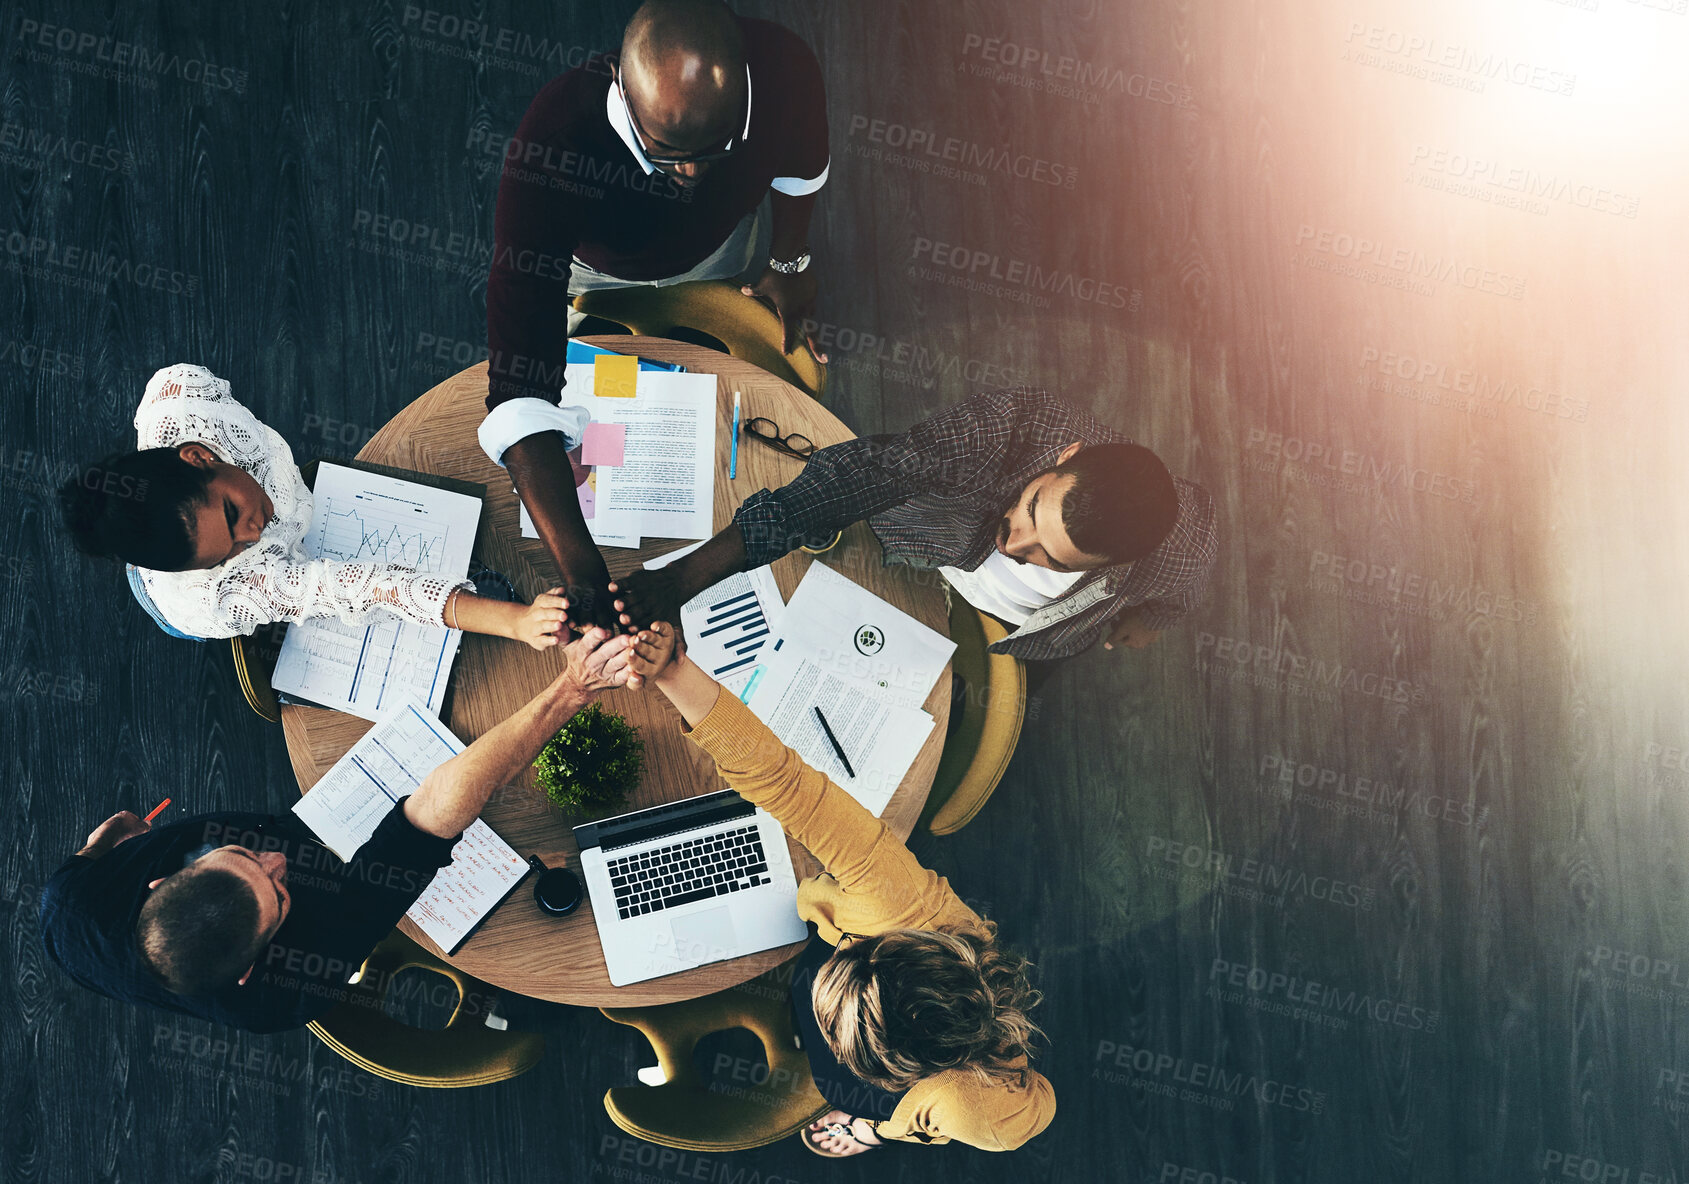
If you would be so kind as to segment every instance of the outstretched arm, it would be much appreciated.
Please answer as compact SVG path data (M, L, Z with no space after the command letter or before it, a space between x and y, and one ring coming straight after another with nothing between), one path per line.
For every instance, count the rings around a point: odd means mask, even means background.
M758 491L743 502L729 526L696 551L664 567L633 572L616 582L615 595L620 624L638 630L658 621L675 621L684 602L730 574L772 563L800 546L824 547L840 530L921 493L948 493L993 480L1031 407L1010 393L977 396L902 433L854 438L812 453L798 476L779 489Z
M557 645L567 638L567 604L560 586L538 595L531 604L485 598L459 589L455 590L445 606L444 624L464 631L504 637L524 642L536 649L544 650Z
M594 628L562 650L567 667L541 694L433 771L405 801L404 812L412 824L426 833L442 837L458 836L480 813L494 789L515 779L559 728L604 689L626 682L628 640Z
M586 413L573 417L562 407L567 357L571 262L581 234L580 186L566 172L578 163L576 154L566 150L566 115L557 86L549 85L535 97L510 143L524 150L504 156L495 212L495 248L487 283L488 416L480 431L481 444L495 462L506 468L568 590L572 624L612 626L613 614L606 591L607 568L589 533L579 505L569 448L578 444Z
M1082 413L1039 392L1005 391L980 394L901 433L854 438L813 452L796 478L778 489L757 491L741 504L730 526L696 551L660 569L636 571L616 582L616 596L621 625L640 630L657 621L676 621L681 606L694 595L731 574L772 563L800 546L825 547L838 531L922 493L954 495L994 483L1006 464L1023 463L1027 453L1045 449L1053 459L1060 448L1093 428Z
M557 564L571 609L571 622L581 628L594 624L614 629L614 612L607 586L610 578L601 554L590 535L578 498L565 437L559 432L546 431L530 435L509 446L503 453L504 462L543 542Z
M672 625L661 623L636 635L628 682L649 680L667 696L694 730L690 738L714 758L728 785L748 801L765 809L814 855L845 892L859 898L853 912L877 930L928 925L941 913L972 916L943 879L924 867L886 825L774 735L768 726L685 655Z

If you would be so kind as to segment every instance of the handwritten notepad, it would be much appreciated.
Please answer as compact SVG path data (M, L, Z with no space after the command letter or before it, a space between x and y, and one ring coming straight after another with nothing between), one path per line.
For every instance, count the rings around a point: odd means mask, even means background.
M293 810L331 851L349 863L398 801L413 792L431 771L465 748L435 715L413 699L392 709L303 796ZM468 827L452 851L453 863L441 869L406 914L446 954L454 953L480 923L507 897L529 870L525 860L479 818Z

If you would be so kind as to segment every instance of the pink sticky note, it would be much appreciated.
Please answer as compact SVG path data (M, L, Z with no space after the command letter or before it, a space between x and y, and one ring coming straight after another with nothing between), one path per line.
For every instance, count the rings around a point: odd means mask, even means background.
M591 422L586 425L583 432L582 455L583 463L592 466L602 465L612 467L621 467L624 463L626 424Z
M594 519L596 502L595 481L590 478L577 487L577 492L583 515L587 519Z

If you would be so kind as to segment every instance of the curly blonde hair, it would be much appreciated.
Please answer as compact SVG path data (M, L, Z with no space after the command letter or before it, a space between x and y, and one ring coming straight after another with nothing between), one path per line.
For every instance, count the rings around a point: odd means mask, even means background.
M815 1017L835 1057L859 1079L891 1092L904 1091L921 1079L949 1070L969 1070L983 1083L1020 1084L1041 1030L1027 1015L1042 997L1028 980L1030 961L995 944L995 926L988 922L983 929L931 930L899 929L841 944L817 972L811 994Z

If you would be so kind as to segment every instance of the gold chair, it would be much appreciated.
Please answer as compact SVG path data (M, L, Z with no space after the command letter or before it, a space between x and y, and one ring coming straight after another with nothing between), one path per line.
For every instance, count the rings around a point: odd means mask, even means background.
M957 645L952 665L964 684L960 721L947 739L921 821L933 835L952 834L972 820L994 792L1012 756L1020 734L1025 713L1027 684L1025 668L1017 658L991 653L988 646L1008 635L1002 623L980 612L959 595L950 596L950 635Z
M230 639L236 676L248 704L262 717L272 723L280 721L279 705L270 684L270 675L274 668L280 641L267 650L256 639L237 636ZM203 642L207 639L187 634L172 626L157 607L147 590L139 569L131 564L125 564L126 580L135 600L161 630L174 638Z
M544 1054L544 1035L495 1030L484 1025L485 1017L463 1007L471 996L491 998L491 991L475 979L444 962L395 929L371 952L349 997L308 1026L319 1039L363 1070L388 1080L421 1087L456 1088L491 1084L518 1076L537 1064ZM384 1015L381 1004L396 975L407 968L419 968L442 975L456 985L457 1003L445 1029L431 1031L415 1028Z
M783 354L780 318L759 301L744 295L736 284L721 279L665 285L591 290L576 297L573 306L581 313L622 324L637 335L668 336L677 326L697 330L722 341L730 355L750 362L820 399L826 383L827 369L815 360L801 339L794 353Z
M627 1133L661 1146L699 1152L732 1152L767 1145L794 1134L831 1108L815 1087L806 1055L800 1048L789 1011L790 962L740 986L695 1000L649 1007L601 1009L609 1019L638 1029L647 1037L659 1060L660 1085L609 1088L603 1104L612 1121ZM745 1027L761 1040L768 1070L759 1084L749 1072L750 1084L733 1084L731 1093L712 1092L694 1065L694 1048L705 1035Z
M230 641L236 675L246 701L253 710L268 722L280 723L280 705L270 683L280 645L269 648L253 636L234 636Z

